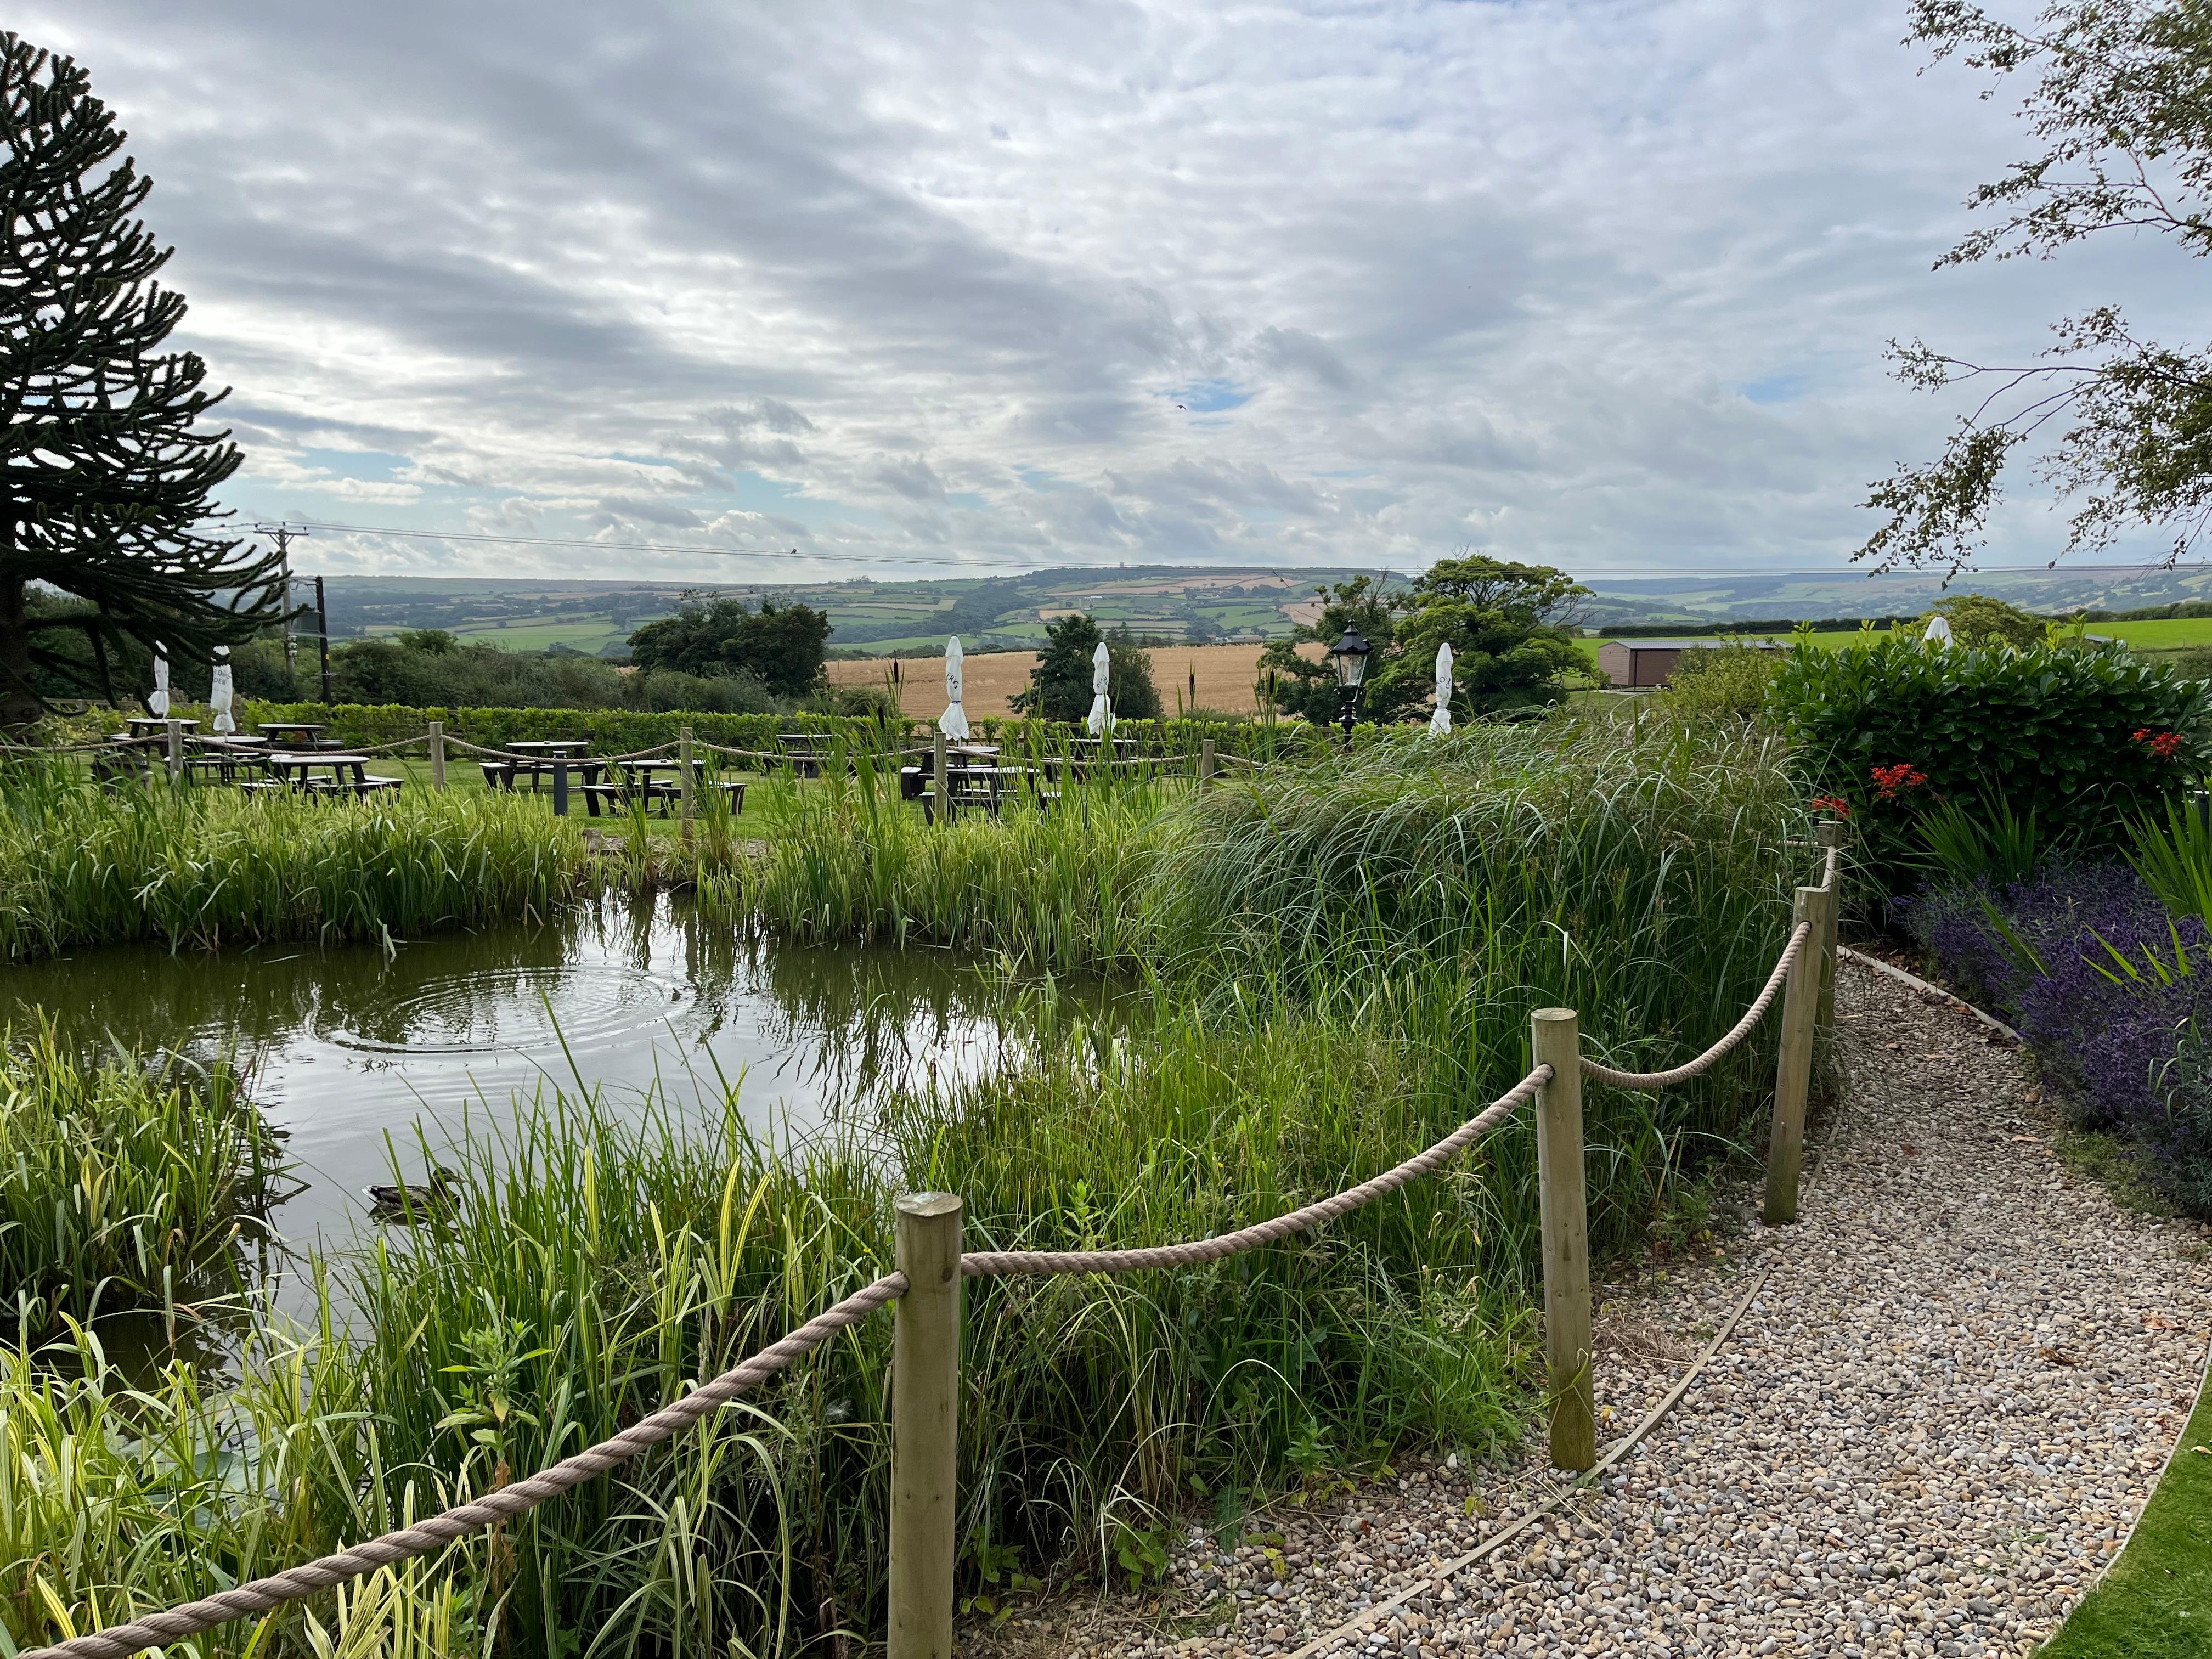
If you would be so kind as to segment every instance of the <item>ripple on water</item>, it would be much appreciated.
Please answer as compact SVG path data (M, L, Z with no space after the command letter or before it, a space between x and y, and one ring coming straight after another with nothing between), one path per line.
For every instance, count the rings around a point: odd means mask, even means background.
M352 1020L328 1017L337 1010L319 1011L313 1028L318 1040L355 1053L394 1058L477 1055L508 1051L535 1054L556 1050L562 1043L579 1053L617 1045L668 1020L688 1005L689 988L678 978L612 963L583 962L456 974L425 981L375 1008L374 1022L361 1019L358 1007L343 1010Z

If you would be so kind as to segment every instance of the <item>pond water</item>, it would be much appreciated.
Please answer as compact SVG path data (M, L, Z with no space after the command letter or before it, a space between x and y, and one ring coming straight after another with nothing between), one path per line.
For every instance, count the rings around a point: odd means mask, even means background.
M720 1112L724 1079L737 1086L744 1115L760 1130L799 1129L865 1111L886 1086L988 1075L1018 1040L1003 1013L1009 993L960 957L924 950L781 948L740 936L667 898L580 909L547 927L439 935L383 947L283 945L207 955L149 946L106 947L0 971L0 1024L24 1025L46 1008L71 1041L88 1048L106 1042L204 1064L228 1056L248 1075L247 1092L286 1136L301 1188L276 1211L276 1230L292 1245L342 1245L357 1235L368 1182L390 1181L394 1155L410 1180L422 1176L417 1122L431 1146L512 1119L516 1097L597 1085L612 1107L640 1110L655 1082L677 1107Z

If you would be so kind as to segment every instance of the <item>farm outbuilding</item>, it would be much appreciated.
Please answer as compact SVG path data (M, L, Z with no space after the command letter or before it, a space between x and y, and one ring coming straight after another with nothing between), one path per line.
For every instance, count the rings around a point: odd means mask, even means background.
M1753 638L1620 639L1605 641L1598 649L1598 665L1613 688L1652 690L1666 684L1686 652L1735 645L1770 651L1781 648L1771 641Z

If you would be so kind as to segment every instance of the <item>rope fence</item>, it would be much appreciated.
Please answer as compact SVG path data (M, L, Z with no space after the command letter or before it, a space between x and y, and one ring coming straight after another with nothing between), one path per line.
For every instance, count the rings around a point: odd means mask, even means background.
M1794 1221L1816 1022L1829 1017L1837 946L1832 926L1841 875L1839 826L1820 826L1827 851L1821 884L1796 889L1790 936L1759 994L1729 1032L1694 1060L1662 1073L1620 1073L1582 1056L1577 1014L1570 1009L1540 1009L1531 1016L1532 1070L1461 1127L1380 1176L1285 1214L1219 1237L1139 1249L1075 1251L963 1251L961 1200L948 1194L909 1194L897 1200L896 1269L812 1318L775 1343L615 1436L532 1475L405 1528L206 1598L23 1654L18 1659L125 1659L145 1649L176 1643L234 1620L267 1614L319 1590L441 1549L475 1532L515 1517L671 1438L885 1307L898 1304L893 1370L889 1659L919 1659L952 1652L962 1281L970 1278L1130 1273L1209 1264L1322 1227L1439 1169L1534 1101L1553 1464L1583 1473L1597 1462L1581 1083L1584 1074L1621 1088L1660 1089L1698 1077L1741 1044L1781 995L1784 1001L1767 1171L1767 1224Z
M1739 1046L1759 1024L1775 999L1810 934L1809 924L1800 923L1794 928L1788 943L1764 988L1735 1026L1704 1053L1680 1066L1656 1073L1632 1073L1615 1070L1586 1057L1580 1061L1583 1073L1613 1086L1641 1091L1662 1089L1700 1075Z

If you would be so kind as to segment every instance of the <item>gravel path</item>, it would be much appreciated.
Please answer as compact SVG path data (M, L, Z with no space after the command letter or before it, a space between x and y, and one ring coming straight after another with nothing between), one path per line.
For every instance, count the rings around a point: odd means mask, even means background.
M1675 1412L1595 1488L1571 1489L1531 1461L1510 1470L1418 1467L1317 1512L1254 1517L1246 1534L1273 1535L1230 1552L1194 1533L1161 1596L1042 1611L963 1648L1077 1655L1461 1654L1958 1656L2027 1653L2048 1635L2117 1549L2191 1405L2212 1317L2212 1280L2199 1228L2123 1212L2096 1183L2070 1178L2048 1147L2051 1125L2020 1058L1967 1018L1868 970L1846 967L1838 992L1843 1097L1797 1227L1726 1237L1698 1261L1601 1292L1600 1398L1613 1436L1662 1396L1765 1267L1773 1273ZM1559 1493L1559 1511L1444 1582L1434 1572ZM1350 1638L1315 1641L1410 1589L1417 1592Z

